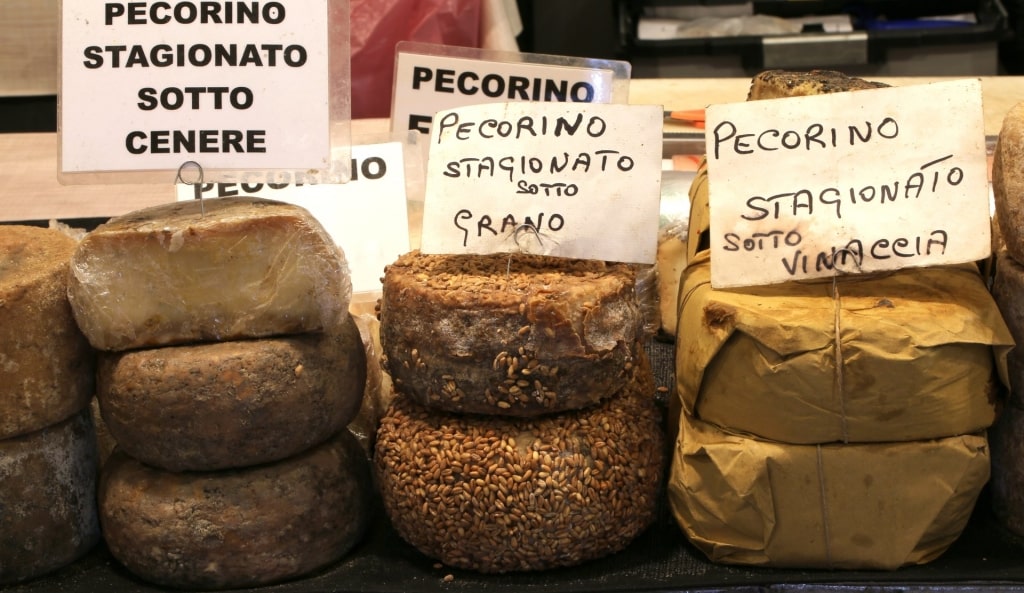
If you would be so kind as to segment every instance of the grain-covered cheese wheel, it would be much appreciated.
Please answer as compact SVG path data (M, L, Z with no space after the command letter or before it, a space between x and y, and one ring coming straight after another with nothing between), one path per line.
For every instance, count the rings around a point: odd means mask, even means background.
M99 494L100 516L105 539L112 555L134 574L148 581L167 586L194 589L236 588L258 586L306 575L343 558L362 538L371 514L369 462L354 438L344 429L334 438L299 455L274 463L242 469L207 472L169 472L147 466L116 449L108 460L101 478Z
M1020 262L1024 262L1024 101L1016 104L1008 111L1003 120L994 152L992 164L992 185L995 213L1002 241L1011 257Z
M115 441L126 453L146 463L172 471L224 469L266 463L294 455L334 435L357 415L363 395L367 370L365 353L359 331L348 314L336 329L321 333L146 349L101 355L98 371L98 397L105 422Z
M459 255L426 255L415 251L401 256L385 269L380 313L383 356L397 390L426 405L452 411L525 416L575 409L598 403L623 388L638 351L645 321L636 296L635 273L628 265L523 254Z
M1024 266L1010 256L1007 250L996 252L995 259L995 271L991 292L1016 346L1011 349L1007 356L1007 365L1008 383L1010 387L1010 399L1018 406L1024 407Z
M838 71L828 70L795 71L773 70L766 70L756 75L752 80L747 100L756 100L815 95L887 87L885 83L870 81L850 76Z
M576 564L621 550L652 522L660 489L664 457L661 413L654 401L654 379L646 363L639 365L622 391L595 407L534 418L521 418L460 414L430 409L402 396L397 397L382 421L376 444L375 467L384 507L399 534L421 552L451 566L489 573L538 570Z
M302 207L257 198L222 198L210 200L179 202L155 206L117 217L87 234L72 257L68 294L78 324L95 349L114 351L200 341L219 341L318 331L335 326L348 310L352 290L349 269L343 253L318 221Z
M75 240L56 230L17 225L0 225L0 379L0 439L36 431L65 419L86 407L93 395L94 375L94 353L75 323L67 297L68 265L77 244Z
M100 528L97 514L96 495L97 460L95 435L89 411L85 409L63 421L38 431L0 441L0 585L32 579L72 563L93 548L100 541Z

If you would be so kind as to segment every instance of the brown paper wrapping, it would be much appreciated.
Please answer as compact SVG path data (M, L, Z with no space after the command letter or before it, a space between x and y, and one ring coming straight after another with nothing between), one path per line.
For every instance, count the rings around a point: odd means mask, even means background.
M995 418L999 376L1006 382L1006 356L1014 341L975 266L971 265L905 269L888 275L845 277L833 282L792 283L735 290L711 289L709 254L701 251L687 268L682 281L676 355L677 390L685 410L701 419L735 431L795 444L900 441L936 438L975 432L989 426Z
M989 453L984 435L965 435L923 442L845 445L790 445L729 434L683 414L668 486L669 503L675 518L692 543L714 562L785 567L841 569L894 569L903 565L929 562L944 552L964 529L979 494L989 476Z

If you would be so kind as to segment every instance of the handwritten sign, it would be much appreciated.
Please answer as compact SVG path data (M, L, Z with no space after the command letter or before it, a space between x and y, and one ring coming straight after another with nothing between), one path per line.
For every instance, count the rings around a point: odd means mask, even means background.
M410 249L406 186L402 145L396 142L352 146L352 180L344 184L285 184L252 182L185 185L177 185L178 201L246 195L291 203L307 209L324 227L345 253L350 269L354 293L381 291L380 279L385 265Z
M630 65L626 62L440 46L406 42L398 45L391 121L392 131L411 130L429 133L434 114L440 111L466 105L520 101L590 103L627 102Z
M421 249L426 253L484 253L521 251L566 257L642 263L654 263L660 199L662 110L660 106L584 105L549 103L508 103L477 105L440 112L432 130L428 160Z
M743 286L979 260L990 254L989 201L980 80L960 80L923 85L709 106L706 139L711 213L712 286L719 288Z
M105 2L80 0L62 3L61 164L63 173L116 171L177 170L184 162L195 161L208 171L219 169L312 169L328 167L331 155L329 85L338 68L329 61L331 0L311 0L302 3L270 2Z

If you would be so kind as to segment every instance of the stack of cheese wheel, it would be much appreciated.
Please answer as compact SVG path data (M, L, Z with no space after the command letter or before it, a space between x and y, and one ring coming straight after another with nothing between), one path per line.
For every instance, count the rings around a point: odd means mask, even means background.
M681 282L676 360L678 431L668 486L670 508L687 537L714 562L806 568L889 569L936 559L960 535L990 474L986 430L996 418L1002 364L1012 339L975 264L909 269L888 273L718 291L710 286L711 255L705 246L711 227L706 169L700 172L691 189L690 258ZM754 80L750 99L871 88L869 84L837 74L767 72Z
M286 204L247 197L160 205L112 219L86 235L72 257L68 293L78 325L98 351L97 391L102 417L117 446L101 470L99 508L103 534L113 556L139 577L163 585L192 588L222 588L261 585L307 574L339 559L358 542L369 519L369 459L345 427L359 409L366 377L365 350L347 307L352 292L348 267L341 250L307 210Z
M1024 535L1024 464L1021 457L1024 447L1021 435L1024 431L1024 101L1013 106L1004 118L993 156L992 181L995 212L995 225L999 230L992 292L1017 345L1009 354L1008 363L1010 394L1005 407L990 436L992 443L992 482L991 491L994 513L1007 528L1020 535Z
M0 585L28 580L70 563L89 551L101 539L96 507L96 440L88 408L94 386L94 354L75 324L67 298L67 269L77 241L56 230L16 225L0 225L0 442Z
M577 564L621 549L653 521L664 459L660 413L655 403L653 375L641 345L643 318L637 303L634 272L626 265L524 254L430 255L414 252L403 255L385 269L380 312L380 331L384 361L397 393L376 434L375 466L385 509L399 534L424 554L455 567L490 573L542 569Z

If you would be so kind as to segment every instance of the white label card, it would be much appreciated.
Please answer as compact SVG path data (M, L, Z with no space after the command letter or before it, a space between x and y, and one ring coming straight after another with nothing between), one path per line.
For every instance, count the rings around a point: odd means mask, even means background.
M472 104L524 101L595 103L612 103L615 77L613 70L523 62L506 62L401 52L397 54L392 118L392 131L415 130L429 134L434 114L439 111Z
M410 249L406 187L402 143L395 142L352 146L352 180L344 184L299 185L252 183L176 185L178 201L245 195L276 200L297 205L307 209L324 227L345 253L351 273L354 292L379 292L381 288L380 278L385 266Z
M663 111L660 106L608 104L506 103L469 106L438 113L431 135L428 160L421 250L426 253L468 253L529 252L565 257L641 263L654 263L659 219Z
M176 170L190 160L207 169L311 169L328 167L331 155L329 101L328 0L308 0L304 2L101 2L94 0L65 0L62 5L61 165L65 173L113 171Z
M711 224L712 284L716 289L980 260L990 254L990 209L980 80L972 79L929 84L710 106L706 110L706 138Z

